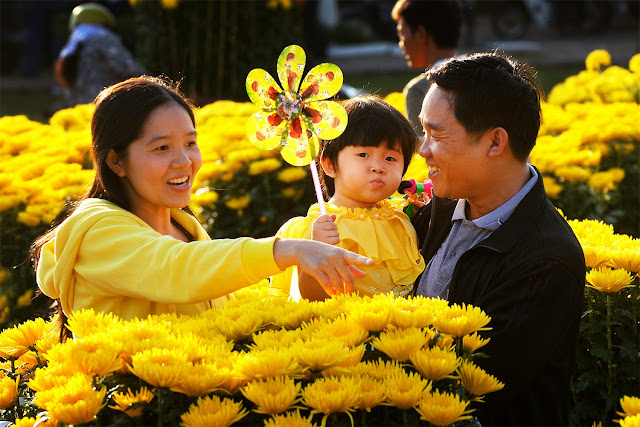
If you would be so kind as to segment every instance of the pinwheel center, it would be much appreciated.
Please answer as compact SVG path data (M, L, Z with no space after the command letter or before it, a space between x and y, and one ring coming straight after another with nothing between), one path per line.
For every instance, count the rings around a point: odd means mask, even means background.
M278 115L283 119L288 120L292 120L298 117L302 113L304 106L302 99L297 93L290 91L286 91L280 94L279 94L276 100L276 107Z

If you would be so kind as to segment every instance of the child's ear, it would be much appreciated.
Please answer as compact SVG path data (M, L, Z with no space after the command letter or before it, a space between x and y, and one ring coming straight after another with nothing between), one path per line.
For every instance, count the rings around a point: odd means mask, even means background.
M114 173L120 177L126 177L126 172L123 166L123 162L122 161L117 154L112 148L108 153L105 160L107 165Z
M320 163L326 175L333 178L335 177L335 169L333 163L330 159L324 156L321 156L320 161Z

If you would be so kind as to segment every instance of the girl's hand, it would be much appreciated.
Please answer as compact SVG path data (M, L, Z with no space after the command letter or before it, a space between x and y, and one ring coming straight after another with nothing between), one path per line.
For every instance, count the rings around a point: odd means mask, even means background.
M336 215L332 214L331 216L327 215L322 215L317 218L313 224L312 228L311 237L312 240L334 245L339 243L340 239L336 223L335 222Z
M276 241L274 245L274 259L279 268L284 269L296 264L300 272L305 273L313 277L328 295L337 295L352 292L353 288L354 277L362 277L366 274L359 269L357 265L371 265L373 261L369 258L357 254L331 245L310 240L296 239L282 239Z

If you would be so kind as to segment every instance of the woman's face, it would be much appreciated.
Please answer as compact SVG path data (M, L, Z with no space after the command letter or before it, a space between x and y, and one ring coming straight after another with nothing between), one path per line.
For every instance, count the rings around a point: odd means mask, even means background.
M125 190L130 201L130 208L133 213L143 218L169 208L183 208L189 203L194 178L202 164L202 157L197 142L197 134L187 111L177 103L171 102L156 108L149 116L143 128L141 136L130 144L125 158L119 158L113 150L109 153L108 162L111 169L123 179Z

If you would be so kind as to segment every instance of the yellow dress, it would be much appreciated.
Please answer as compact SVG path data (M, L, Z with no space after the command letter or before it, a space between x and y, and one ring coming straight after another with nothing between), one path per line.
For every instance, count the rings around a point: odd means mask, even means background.
M409 219L402 209L406 204L405 199L391 199L380 201L373 209L339 207L331 203L324 204L328 215L336 214L336 223L341 241L337 246L371 258L374 264L360 268L366 273L365 277L355 279L354 288L361 295L369 295L392 292L397 296L407 296L412 290L414 281L425 268L424 260L418 249L417 235ZM282 226L276 235L282 238L310 239L313 222L321 215L318 205L314 204L310 208L306 217L294 217ZM295 266L271 278L269 295L301 299L297 284L298 271Z

